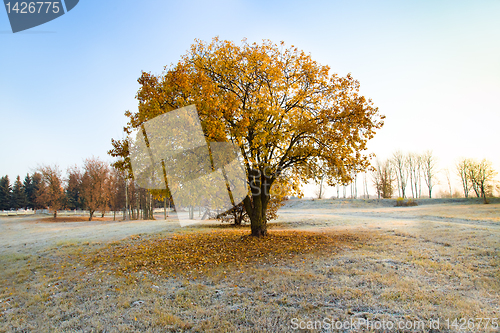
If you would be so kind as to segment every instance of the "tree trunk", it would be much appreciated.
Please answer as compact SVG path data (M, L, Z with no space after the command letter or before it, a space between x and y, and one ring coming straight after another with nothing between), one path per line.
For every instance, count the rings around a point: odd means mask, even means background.
M266 219L265 212L262 205L262 194L258 196L253 196L253 202L250 202L250 198L246 197L244 201L246 206L254 206L251 208L246 208L251 222L251 235L258 237L267 236L267 223Z
M324 178L325 176L323 175L320 182L320 187L319 192L318 199L322 199L323 195L323 184Z
M368 187L368 183L366 177L366 173L365 175L365 183L366 197L367 199L371 198L369 196Z
M266 212L270 196L269 192L271 187L272 181L259 170L252 169L249 175L249 180L251 192L251 199L248 195L243 201L247 212L251 222L251 236L261 237L267 235L267 225Z
M246 211L244 207L240 204L233 208L234 221L234 225L239 226L241 226L243 221L244 216Z
M240 226L242 223L242 215L240 213L235 211L234 214L235 214L234 217L235 215L234 223L235 225Z
M479 191L477 184L476 186L474 182L473 185L474 183L473 187L474 191L475 192L477 197L479 198L480 196L480 189Z
M484 204L489 204L488 200L487 199L485 187L484 185L481 185L481 194L483 198L484 202Z
M484 204L489 204L489 200L488 202L487 198L485 194L483 194Z
M164 202L164 219L167 220L167 216L166 203L167 199L165 195Z
M54 210L54 219L58 218L57 217L57 210Z
M128 181L129 180L125 179L125 205L124 218L122 219L126 220L127 218L127 213L128 215L128 220L130 220L129 200L128 191Z
M89 221L92 221L93 216L94 212L95 211L91 210L90 211Z
M356 200L358 195L357 186L357 174L355 174L354 179L354 197Z

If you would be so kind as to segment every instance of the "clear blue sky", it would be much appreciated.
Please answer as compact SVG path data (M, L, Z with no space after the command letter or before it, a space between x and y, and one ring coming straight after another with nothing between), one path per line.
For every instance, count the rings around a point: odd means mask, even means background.
M434 150L443 167L451 166L458 157L490 158L500 170L500 101L500 1L273 1L102 1L82 0L72 11L55 20L24 32L12 35L5 10L0 9L0 140L1 146L0 175L23 176L39 163L58 164L63 171L71 164L82 164L83 159L95 155L106 160L111 138L121 138L125 122L124 111L138 107L134 97L139 87L136 81L142 70L160 74L165 65L177 62L196 38L208 41L214 36L235 41L247 38L250 42L269 39L277 43L282 40L309 52L316 61L331 66L333 72L344 75L350 72L361 84L362 93L373 101L387 117L386 124L370 145L370 149L383 158L389 156L394 150L415 151Z

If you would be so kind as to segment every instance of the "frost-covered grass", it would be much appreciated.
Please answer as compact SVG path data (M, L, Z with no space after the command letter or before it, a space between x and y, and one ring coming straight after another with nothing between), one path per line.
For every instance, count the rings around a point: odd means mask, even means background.
M348 203L329 208L325 200L284 206L280 219L270 227L270 237L261 240L248 237L248 229L208 224L181 229L166 221L113 223L75 224L75 229L66 228L57 235L52 225L27 221L26 227L2 220L1 228L8 231L0 236L2 247L0 279L0 331L67 332L79 331L112 332L128 331L251 332L292 331L292 319L301 322L354 320L422 322L460 318L500 318L500 223L496 220L500 214L500 204L481 205L457 203L395 208L377 204ZM44 245L35 246L18 241L6 246L8 232L37 231ZM101 235L87 236L97 227Z

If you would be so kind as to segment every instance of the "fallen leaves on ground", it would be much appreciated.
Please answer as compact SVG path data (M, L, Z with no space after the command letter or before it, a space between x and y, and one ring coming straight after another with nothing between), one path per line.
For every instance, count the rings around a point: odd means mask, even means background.
M258 238L247 235L249 231L237 230L219 230L205 233L176 234L172 236L159 238L154 236L143 238L139 236L131 237L123 242L116 242L101 250L89 259L90 264L101 269L108 268L119 274L128 274L136 272L147 272L159 275L173 276L178 275L187 275L194 276L207 273L217 268L224 267L238 269L252 263L276 263L286 259L292 261L301 255L317 252L335 253L341 248L347 247L360 241L360 236L350 233L290 231L270 231L266 237Z
M89 222L89 217L87 216L59 216L56 218L52 217L48 217L37 220L39 222L47 223L52 222ZM113 217L93 217L92 221L91 222L113 221Z

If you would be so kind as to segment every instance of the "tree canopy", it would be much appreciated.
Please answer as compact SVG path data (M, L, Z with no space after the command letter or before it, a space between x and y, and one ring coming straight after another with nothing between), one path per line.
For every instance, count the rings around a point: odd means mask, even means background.
M215 38L209 43L197 40L177 64L165 68L165 72L159 75L143 72L138 81L141 86L137 94L139 105L137 112L126 111L129 121L125 131L130 134L145 122L161 114L192 104L196 105L207 141L231 142L240 149L248 178L249 192L243 203L251 221L252 234L257 236L266 235L266 212L269 201L271 187L279 181L285 180L298 192L300 183L326 175L329 184L349 182L353 173L369 167L369 155L364 153L368 141L383 124L383 117L370 100L359 94L359 83L349 74L344 77L330 73L330 67L319 64L309 55L293 46L286 48L283 42L278 45L268 41L250 44L244 40L239 46L232 42Z
M57 211L64 206L64 201L63 182L61 172L57 165L51 166L47 165L43 165L38 167L37 171L40 175L40 182L38 187L36 196L37 204L43 207L47 207L53 210L54 218L57 218Z

